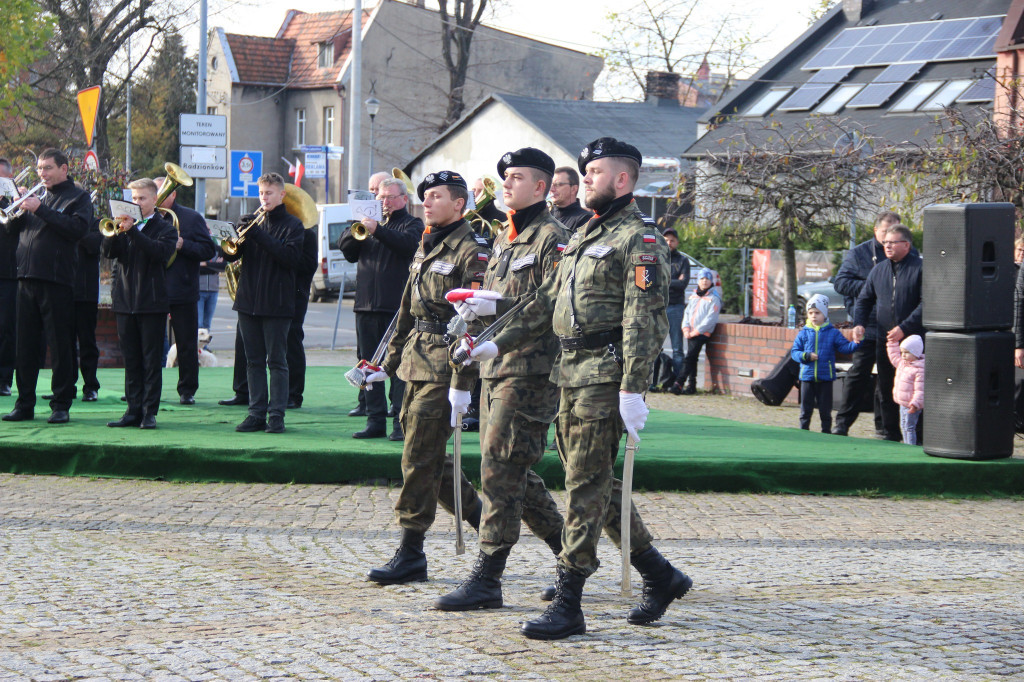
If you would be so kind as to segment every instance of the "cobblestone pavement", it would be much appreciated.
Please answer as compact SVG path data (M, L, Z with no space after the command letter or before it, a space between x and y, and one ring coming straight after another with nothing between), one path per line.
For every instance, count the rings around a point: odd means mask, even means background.
M504 583L505 608L458 615L433 611L429 604L463 580L476 553L454 556L452 517L442 514L427 540L430 582L383 588L363 581L366 570L389 560L398 536L390 514L396 491L370 486L199 484L0 475L0 678L21 680L494 679L538 680L707 679L973 680L1024 676L1024 545L1020 500L961 501L807 496L646 493L636 498L661 550L695 579L695 589L652 627L629 626L623 618L632 601L619 595L617 554L607 540L601 544L603 567L587 582L584 605L589 633L560 642L535 642L518 635L518 623L540 612L539 592L552 578L553 560L545 544L525 534L510 559Z

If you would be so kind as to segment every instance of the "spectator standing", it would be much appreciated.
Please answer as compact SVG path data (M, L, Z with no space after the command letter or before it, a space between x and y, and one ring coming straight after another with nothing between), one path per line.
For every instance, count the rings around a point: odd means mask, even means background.
M887 351L891 362L895 369L895 377L893 399L899 405L900 425L904 444L917 445L917 425L923 409L924 393L925 361L922 338L916 334L907 337L900 343L890 340L887 344Z
M887 259L878 263L869 274L855 306L855 337L859 342L866 337L866 329L872 314L876 313L876 362L884 435L885 440L901 441L898 408L892 397L895 372L883 345L889 341L901 342L908 335L923 334L922 315L922 260L912 246L910 229L901 224L896 224L887 229L883 243Z
M197 306L197 323L199 328L211 329L214 315L219 296L220 280L220 273L224 271L225 265L222 253L216 246L216 254L212 259L200 262L199 275L199 284L200 294Z
M580 184L579 175L576 170L568 166L556 168L550 190L551 202L551 215L565 226L571 234L591 219L594 214L581 206L578 196Z
M890 226L900 223L900 217L895 213L887 211L879 214L874 225L874 236L847 252L834 281L835 290L843 296L849 319L854 321L856 313L856 301L862 290L870 272L878 263L887 260L883 244L886 232ZM837 413L833 433L845 436L859 415L859 408L872 385L872 373L876 358L876 316L873 310L865 324L865 336L852 358L852 364L845 377L841 403ZM876 387L873 400L876 432L883 433L880 394Z
M669 297L666 311L669 323L669 334L673 352L672 357L673 381L680 376L683 366L685 347L682 329L683 318L686 308L686 290L689 284L691 269L689 258L678 250L679 239L676 230L669 228L662 233L669 247L670 263L669 288ZM667 380L661 389L667 389L670 385Z
M721 299L714 289L713 274L710 269L704 268L699 272L697 288L690 297L683 316L682 328L683 336L687 341L687 353L684 360L683 370L669 390L674 395L692 395L696 393L696 376L700 351L709 340L717 324L722 305Z
M807 301L807 322L795 338L791 353L793 359L801 364L800 375L800 412L799 421L801 429L809 430L812 413L817 405L822 433L831 433L832 419L833 385L836 376L835 357L837 353L851 354L857 349L857 342L847 340L840 331L831 325L828 318L829 298L817 293Z

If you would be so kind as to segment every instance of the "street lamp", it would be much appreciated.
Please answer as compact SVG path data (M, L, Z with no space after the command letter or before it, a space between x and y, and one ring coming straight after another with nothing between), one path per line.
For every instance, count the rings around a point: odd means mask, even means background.
M380 108L380 102L376 98L371 96L364 102L371 121L370 131L369 152L369 176L373 175L374 137L374 120Z

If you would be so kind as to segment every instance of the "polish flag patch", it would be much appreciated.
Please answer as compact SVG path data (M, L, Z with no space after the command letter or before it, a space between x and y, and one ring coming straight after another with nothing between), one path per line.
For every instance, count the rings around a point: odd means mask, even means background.
M478 261L482 261L487 262L489 259L489 254L485 253L478 252Z
M562 252L566 248L566 244L557 243L556 246L557 251Z
M644 234L643 237L643 242L646 243L656 243L657 240L655 235L651 234Z

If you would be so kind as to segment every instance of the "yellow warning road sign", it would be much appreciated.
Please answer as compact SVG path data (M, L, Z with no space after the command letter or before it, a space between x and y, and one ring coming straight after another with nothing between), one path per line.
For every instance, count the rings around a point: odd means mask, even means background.
M101 93L101 86L94 86L78 92L77 99L86 139L87 146L91 147L94 133L97 114Z

